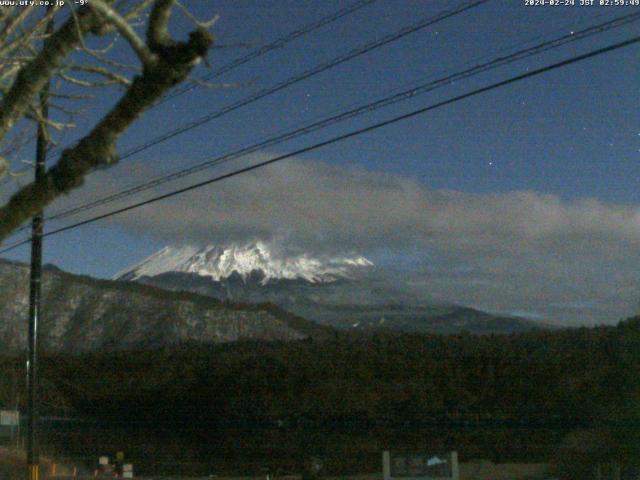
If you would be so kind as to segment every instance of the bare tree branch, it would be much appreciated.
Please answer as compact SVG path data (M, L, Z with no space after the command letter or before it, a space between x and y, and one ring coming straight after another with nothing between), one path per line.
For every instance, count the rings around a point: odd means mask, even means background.
M122 79L125 81L121 81L113 79L98 81L83 80L72 76L64 72L58 72L58 77L74 85L86 88L98 88L112 85L116 84L120 84L129 85L131 82L127 79Z
M25 114L30 105L31 99L40 92L55 71L61 66L63 61L80 41L80 33L85 32L97 27L95 15L90 10L84 9L78 15L77 26L75 19L71 19L50 37L46 44L34 59L21 69L7 95L4 96L0 109L0 141L5 136L19 118Z
M94 65L81 65L71 64L66 67L66 69L83 72L89 73L101 76L111 80L110 84L115 83L128 86L132 82L127 78L106 68Z
M139 19L143 14L146 9L152 5L155 0L140 0L136 4L131 10L124 14L125 18L130 21L135 21Z
M157 0L149 18L149 25L147 31L147 42L150 49L155 53L165 48L172 46L174 42L171 39L168 32L168 25L173 5L176 0Z
M0 210L0 241L59 196L80 186L89 172L97 167L117 163L116 141L141 114L172 87L186 79L192 69L207 53L213 41L213 37L207 30L200 28L192 32L187 42L177 42L170 38L168 31L168 23L173 0L157 0L152 10L147 31L148 48L156 57L150 62L144 64L141 74L135 77L123 96L108 114L95 126L93 130L74 146L63 151L57 164L50 168L39 183L33 182L21 188ZM18 100L6 96L0 111L0 138L10 129L13 124L29 107L29 101L42 87L50 75L61 66L62 59L80 42L78 31L70 20L50 38L46 45L36 58L21 70L11 90L13 92L18 84L29 90ZM101 18L90 9L78 12L79 32L103 32L104 26L96 23Z
M212 27L220 18L217 14L207 21L201 21L196 18L190 11L177 0L176 0L176 4L181 10L184 14L188 18L193 22L195 26L202 28L208 29Z
M35 7L33 6L28 6L28 7L21 9L18 14L11 18L6 22L4 27L0 33L0 43L4 43L7 39L14 31L18 27L19 27L27 16L29 16Z
M114 10L101 0L93 0L88 4L92 9L96 11L117 29L120 34L127 40L144 65L151 64L156 60L154 56L142 39L138 35L128 22Z
M136 65L119 62L105 56L101 51L87 49L82 51L86 54L100 62L106 65L108 65L121 70L127 70L137 72L141 71L141 68Z

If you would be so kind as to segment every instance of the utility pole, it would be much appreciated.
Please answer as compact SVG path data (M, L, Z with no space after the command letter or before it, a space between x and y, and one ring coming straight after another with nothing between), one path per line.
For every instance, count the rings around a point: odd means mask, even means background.
M26 436L27 446L27 452L28 480L39 480L39 448L37 435L38 431L38 326L41 314L41 292L42 256L43 212L41 211L32 219L32 237L30 281L30 293L28 343L27 378L27 415L28 419ZM35 186L44 179L45 173L46 152L48 145L45 122L48 117L48 102L50 82L46 83L40 94L40 106L42 118L38 123L37 136L35 170ZM53 16L53 8L50 4L47 10L47 15L51 15L46 27L46 35L51 35L54 29Z

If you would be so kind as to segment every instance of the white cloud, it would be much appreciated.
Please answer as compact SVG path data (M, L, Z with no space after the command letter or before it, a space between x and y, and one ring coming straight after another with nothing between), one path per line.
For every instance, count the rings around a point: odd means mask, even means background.
M564 200L556 196L531 192L515 192L500 194L473 194L449 191L433 191L412 178L361 169L338 167L312 161L288 160L283 162L115 217L110 221L131 232L155 236L171 244L225 243L252 238L284 240L289 248L317 253L386 251L395 255L419 251L428 252L428 262L417 270L431 296L500 311L527 310L560 320L558 310L552 303L565 305L561 315L574 321L612 321L633 312L638 297L636 260L640 251L640 207L608 204L595 199ZM124 168L96 172L75 201L102 194L118 182ZM190 178L170 186L174 188L195 181ZM144 180L145 174L138 169L137 179Z

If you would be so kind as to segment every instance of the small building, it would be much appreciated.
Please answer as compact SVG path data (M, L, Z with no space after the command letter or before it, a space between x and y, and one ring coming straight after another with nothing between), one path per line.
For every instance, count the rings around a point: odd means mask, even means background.
M0 410L0 444L7 446L8 445L15 445L18 439L20 428L20 413L16 410Z
M457 452L451 452L442 454L422 453L398 453L387 451L383 451L383 470L384 480L460 480Z

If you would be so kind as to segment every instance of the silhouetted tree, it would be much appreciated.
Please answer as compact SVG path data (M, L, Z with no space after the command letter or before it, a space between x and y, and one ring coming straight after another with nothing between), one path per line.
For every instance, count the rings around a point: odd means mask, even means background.
M207 29L213 22L198 23L185 41L176 41L169 35L169 20L177 0L91 0L78 8L73 1L47 9L38 5L0 7L0 90L2 97L0 104L0 174L10 174L6 155L13 153L29 138L29 123L44 124L48 139L52 139L50 132L73 127L73 123L44 118L39 97L53 78L65 85L49 94L54 108L65 114L70 114L69 101L87 99L87 95L77 89L104 87L115 84L123 86L124 91L111 108L82 139L62 152L58 161L38 184L32 183L20 188L0 210L0 240L60 196L82 185L86 175L96 168L112 165L118 161L116 142L138 117L171 88L186 79L194 66L207 54L214 38ZM112 54L112 44L99 49L89 47L90 37L102 37L114 43L119 37L125 40L137 59L134 64L124 64ZM146 35L140 36L136 30L136 24L146 21ZM51 18L58 20L53 33L47 33L46 26ZM62 20L66 8L71 13L66 20Z

